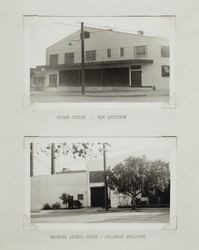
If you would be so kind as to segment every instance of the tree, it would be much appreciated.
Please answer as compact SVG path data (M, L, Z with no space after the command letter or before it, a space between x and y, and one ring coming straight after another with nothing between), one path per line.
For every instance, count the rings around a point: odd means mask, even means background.
M169 163L160 160L156 161L150 161L144 157L130 157L126 159L122 162L118 164L112 169L109 168L107 172L108 180L107 180L109 188L117 192L131 197L131 201L132 209L136 210L136 197L142 192L144 187L148 184L148 188L151 188L163 190L169 185L170 176L169 171Z
M61 143L49 143L45 145L39 144L39 146L36 153L38 155L43 154L51 157L51 174L55 174L56 173L56 169L55 168L56 162L54 162L62 156L68 158L80 160L78 159L88 159L97 158L102 155L103 150L103 145L104 143L107 147L112 146L108 143L97 142L93 143L89 142L63 142ZM33 171L33 161L31 161L31 174ZM31 148L31 159L33 159L33 151Z
M103 151L103 143L99 142L94 143L86 142L74 142L68 143L65 142L61 143L53 143L55 145L54 152L54 157L55 159L59 158L61 154L67 157L70 157L75 159L82 158L97 158ZM48 145L44 147L40 147L40 152L42 153L46 153L47 155L50 153L51 145L52 143ZM110 144L106 143L104 143L108 146L110 146Z

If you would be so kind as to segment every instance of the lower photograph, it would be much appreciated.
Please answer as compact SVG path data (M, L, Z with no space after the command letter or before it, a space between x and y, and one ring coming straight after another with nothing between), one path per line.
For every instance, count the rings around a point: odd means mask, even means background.
M171 229L175 229L176 212L175 189L176 147L177 137L109 137L91 137L25 137L26 199L25 216L29 219L31 224L62 224L81 223L92 224L115 223L135 225L140 224L168 226L171 225Z

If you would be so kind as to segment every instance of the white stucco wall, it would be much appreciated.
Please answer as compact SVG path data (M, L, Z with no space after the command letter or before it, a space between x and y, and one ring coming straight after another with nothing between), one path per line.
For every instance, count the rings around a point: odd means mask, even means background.
M134 34L130 34L122 32L118 32L106 30L99 30L85 27L85 31L90 31L90 38L84 39L85 51L90 50L97 50L97 54L96 61L120 60L133 59L134 57L134 46L139 46L144 45L148 46L155 45L158 47L165 45L169 45L169 42L167 38L159 37L145 36ZM46 64L49 65L49 55L54 54L58 54L59 58L58 63L60 64L64 64L64 54L70 52L75 52L75 62L80 64L81 60L81 55L80 50L81 52L80 30L54 44L47 49L47 53ZM149 48L147 59L154 59L154 53ZM124 49L124 56L120 56L120 49L122 46ZM107 57L107 49L110 48L112 53L111 52L111 57ZM71 40L71 45L68 44Z
M170 77L162 77L161 72L161 65L169 65L169 58L161 58L161 46L169 46L169 42L167 38L159 37L146 36L112 31L98 30L93 28L89 28L85 27L85 31L90 31L90 38L85 39L85 51L90 50L97 50L96 57L96 61L124 60L136 58L134 54L134 46L139 46L143 45L147 46L147 56L139 59L149 59L153 60L153 64L142 64L142 86L150 86L155 85L157 89L169 89L169 85ZM60 64L64 64L64 54L70 52L74 52L75 56L74 63L81 63L81 53L80 30L54 44L47 49L46 64L49 65L49 56L52 54L59 54L58 63ZM124 56L120 56L120 47L124 47ZM109 47L111 50L111 57L107 57L107 50ZM67 44L71 41L71 45ZM48 86L47 82L45 86ZM48 79L48 76L45 77Z
M44 203L49 203L50 205L55 202L62 202L59 198L62 193L67 193L71 195L76 199L77 199L77 194L83 194L84 196L84 200L81 200L83 206L87 206L88 202L88 175L86 171L80 171L82 172L77 172L61 174L51 175L39 176L31 177L31 185L30 189L31 195L31 210L36 210L41 209Z

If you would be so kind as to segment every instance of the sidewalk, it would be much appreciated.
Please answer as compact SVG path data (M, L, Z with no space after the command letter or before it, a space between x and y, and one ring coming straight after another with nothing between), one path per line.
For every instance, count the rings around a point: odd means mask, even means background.
M94 91L85 91L85 95L82 95L81 92L73 91L75 92L59 91L31 92L30 97L30 101L31 103L60 102L168 102L169 98L169 94L168 91L162 90L131 90L129 91Z
M102 223L104 222L119 223L169 223L169 208L147 209L137 209L136 211L129 209L124 209L112 208L108 211L100 208L81 208L83 209L64 210L66 209L60 210L53 210L36 212L31 214L31 222L36 223Z

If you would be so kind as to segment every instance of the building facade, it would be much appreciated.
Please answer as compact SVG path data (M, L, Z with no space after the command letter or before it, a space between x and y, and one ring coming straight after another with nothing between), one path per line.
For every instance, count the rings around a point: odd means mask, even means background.
M144 88L142 87L165 90L169 90L169 77L170 73L169 60L169 41L167 38L150 36L145 36L141 31L137 34L133 34L115 31L85 27L84 32L85 79L85 86L88 88L101 88L105 89L112 88ZM44 85L45 89L77 89L81 87L81 38L80 40L81 31L79 30L74 33L52 45L46 49L46 65L37 66L36 71L42 71L45 75Z
M63 194L61 193L66 193L73 197L74 200L79 200L82 204L83 207L103 207L105 204L105 194L104 175L104 171L100 170L90 171L92 170L82 170L74 171L68 170L70 171L63 171L53 175L43 175L31 177L31 211L38 210L42 209L43 205L47 203L51 205L56 202L62 203L59 197ZM110 206L113 208L120 207L124 207L131 206L131 199L128 195L119 194L108 188L108 195ZM164 192L159 194L160 199L157 204L165 206L169 206L170 200L169 189ZM150 205L155 205L150 200L148 194L143 190L137 197L139 200L139 204ZM63 204L62 207L66 207Z
M31 211L42 209L42 208L45 203L52 204L56 202L62 202L59 198L62 193L66 193L70 195L75 199L80 200L84 208L85 207L100 207L104 206L105 202L104 171L94 171L80 170L78 171L70 171L66 172L58 173L54 175L47 175L37 176L31 177ZM131 199L123 195L116 195L113 191L109 190L108 191L111 207L117 207L121 205L131 205ZM65 207L65 205L62 206Z

